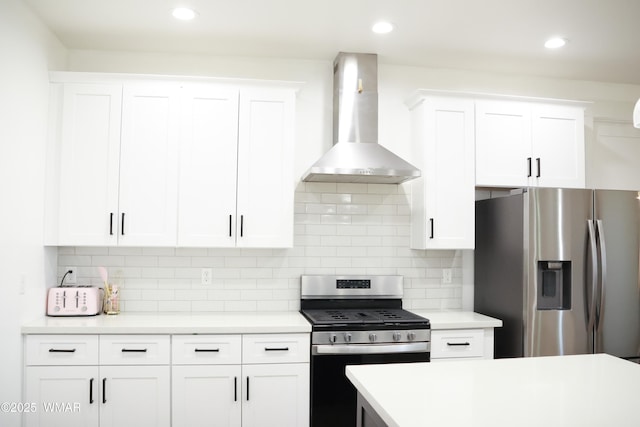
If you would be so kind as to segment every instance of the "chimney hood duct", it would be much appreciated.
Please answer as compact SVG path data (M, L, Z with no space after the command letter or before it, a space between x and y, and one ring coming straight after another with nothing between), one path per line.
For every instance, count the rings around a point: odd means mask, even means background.
M378 144L378 104L377 81L377 54L350 53L340 52L334 61L333 139L334 146L312 166L301 179L306 182L363 183L374 183L397 184L419 177L422 173L417 168Z

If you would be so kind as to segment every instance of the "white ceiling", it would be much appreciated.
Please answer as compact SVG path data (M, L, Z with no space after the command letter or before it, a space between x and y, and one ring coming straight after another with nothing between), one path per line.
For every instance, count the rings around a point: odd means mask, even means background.
M348 51L377 53L381 63L513 73L573 79L640 84L640 0L274 0L25 0L68 48L143 51L332 60L338 51ZM190 22L178 22L171 17L170 10L177 5L189 5L199 12L198 18ZM388 19L396 25L396 31L386 35L375 35L370 30L371 24L378 19ZM562 35L570 41L562 50L550 51L543 47L544 40L551 35Z

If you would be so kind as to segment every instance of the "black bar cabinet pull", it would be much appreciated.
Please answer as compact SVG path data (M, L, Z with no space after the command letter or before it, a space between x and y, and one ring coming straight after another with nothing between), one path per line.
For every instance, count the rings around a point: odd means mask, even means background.
M537 168L537 173L536 177L541 177L541 160L540 158L536 158Z
M447 345L450 346L469 346L470 344L469 342L453 343L451 343L447 342Z
M243 237L243 215L241 215L240 230L240 237Z
M428 238L433 239L434 237L434 219L432 218L429 219L430 223L430 237Z
M106 399L106 382L107 380L105 376L102 381L102 403L105 404L106 404L107 400Z
M287 347L265 347L265 351L287 351L290 349Z
M124 229L125 223L125 214L124 211L121 215L121 235L125 235Z
M221 351L217 348L213 349L203 349L195 348L194 351L197 352L218 352Z
M237 377L234 377L234 402L237 401Z
M92 378L90 379L89 388L89 403L92 404L94 403L93 394L93 388L94 378Z
M72 353L76 352L76 350L75 348L71 349L60 349L50 348L49 351L51 353Z
M126 353L124 352L139 353L146 353L147 351L147 349L146 348L142 349L131 349L123 348L122 347L121 352Z
M246 382L246 387L247 391L246 395L247 397L247 401L249 401L249 378L247 375Z
M112 211L110 214L109 234L112 235L113 235L113 222L114 214Z
M229 237L233 236L232 235L232 215L229 215Z
M528 173L527 177L531 177L532 175L532 158L530 157L527 158L528 168Z

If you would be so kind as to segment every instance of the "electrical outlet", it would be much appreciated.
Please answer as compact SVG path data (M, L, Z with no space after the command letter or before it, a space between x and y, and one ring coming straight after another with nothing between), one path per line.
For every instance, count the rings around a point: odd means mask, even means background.
M210 268L202 268L201 271L201 284L204 285L210 285L212 281L212 269Z
M443 269L442 272L442 283L444 284L448 284L452 283L452 270L450 269Z
M65 272L71 271L71 273L67 274L65 278L64 279L64 283L69 284L76 284L77 282L77 272L76 267L72 266L67 266Z

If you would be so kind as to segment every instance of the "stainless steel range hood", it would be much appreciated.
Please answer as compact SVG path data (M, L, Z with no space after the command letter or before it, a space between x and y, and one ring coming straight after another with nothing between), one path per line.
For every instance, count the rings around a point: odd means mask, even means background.
M308 182L373 183L397 184L421 176L420 170L385 148L378 144L378 104L377 81L377 54L349 53L340 52L334 62L333 147L304 174L302 180Z

